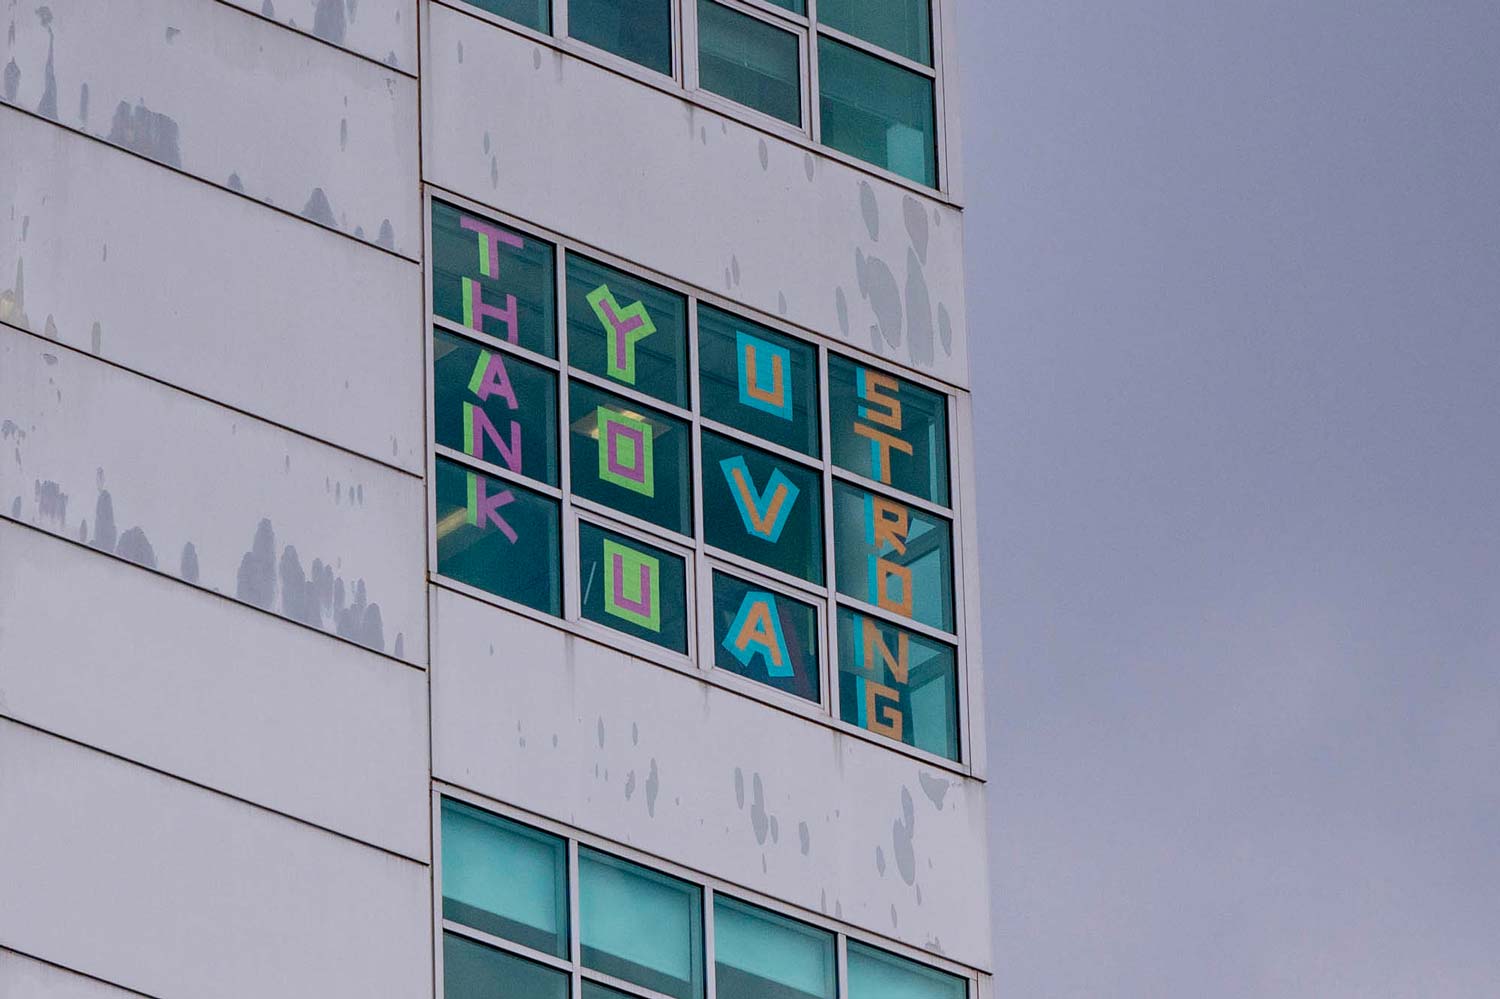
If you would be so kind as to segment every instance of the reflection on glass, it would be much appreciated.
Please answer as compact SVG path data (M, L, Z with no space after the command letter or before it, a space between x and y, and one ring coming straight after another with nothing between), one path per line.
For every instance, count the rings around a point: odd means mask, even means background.
M580 928L583 966L678 999L699 999L704 991L701 888L585 847L578 848Z
M443 936L443 974L445 999L567 999L569 992L569 978L567 974L521 958L446 931Z
M713 573L714 664L721 668L813 702L821 701L818 642L817 613L814 607L771 590L717 571Z
M835 547L838 591L902 617L951 633L954 629L952 530L950 523L896 500L836 481L834 488Z
M932 17L928 0L818 0L818 17L820 22L912 60L928 65L932 64L931 37Z
M672 75L672 32L670 0L569 0L567 25L569 36L666 75Z
M556 486L558 477L556 375L549 370L505 352L435 328L433 335L435 441L500 467Z
M561 614L560 517L557 501L510 482L488 476L446 459L436 459L436 526L438 570L441 574L549 614Z
M848 999L967 999L967 980L850 940L847 945Z
M829 412L833 463L841 468L944 506L949 505L949 481L947 405L945 395L838 355L829 354Z
M930 78L826 37L818 40L822 143L929 187L936 187L936 125L933 82Z
M714 897L715 963L716 995L721 999L834 999L836 971L834 934L718 894Z
M555 257L552 245L469 211L434 201L432 207L433 313L471 329L548 356L555 356L556 331L555 300Z
M816 457L820 454L817 351L812 345L711 306L698 305L698 337L702 413L719 423L740 429L768 441Z
M874 617L842 607L838 610L838 646L840 718L870 731L955 761L959 759L956 654L954 648Z
M698 11L700 85L705 89L794 125L801 125L800 50L798 36L759 19L708 0L699 0Z
M575 380L569 386L572 493L684 535L693 531L690 476L691 444L687 422Z
M705 540L709 544L820 585L824 579L821 474L799 464L720 435L705 431L701 438Z
M570 252L567 258L568 331L569 365L608 379L683 408L688 408L687 321L685 296Z
M567 954L566 841L445 797L441 807L443 917L561 958Z
M582 617L686 655L687 649L687 605L685 561L681 557L631 538L581 521L579 525L579 563Z

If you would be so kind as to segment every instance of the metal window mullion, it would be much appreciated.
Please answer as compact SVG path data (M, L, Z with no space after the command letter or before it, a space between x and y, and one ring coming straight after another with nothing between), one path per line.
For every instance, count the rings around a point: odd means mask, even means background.
M680 421L690 420L692 412L673 403L661 400L628 386L623 386L609 379L581 369L569 369L568 376L597 390L637 403L645 408L659 411Z
M942 25L940 11L944 0L932 0L929 11L930 52L934 73L934 110L936 131L935 140L934 187L940 191L948 188L948 160L945 88L945 74L939 69L943 66Z
M828 708L830 716L837 718L839 714L836 685L838 676L836 659L838 654L836 598L837 588L837 573L833 495L832 424L832 414L829 387L829 352L826 345L818 344L819 381L818 386L820 444L824 465L822 476L824 517L824 577L830 599L825 602L826 624L822 638L825 681L828 691Z
M764 452L775 457L789 461L808 470L822 471L827 464L822 460L788 447L765 439L751 431L703 417L700 422L703 428L720 436Z
M808 33L806 43L807 55L808 131L809 136L814 143L821 145L821 107L818 62L817 29L817 0L807 0Z
M435 996L443 996L445 992L443 950L443 924L441 882L442 872L441 849L441 809L442 793L433 787L430 792L431 800L430 826L431 832L431 867L433 910L433 983Z
M570 960L575 970L581 967L581 951L580 894L578 842L574 837L567 838L568 913L568 935Z
M705 999L717 999L714 906L715 889L710 885L704 885L702 890L704 927L703 932L703 971L705 986Z
M712 580L705 544L702 460L702 406L699 335L699 297L690 293L687 301L688 315L689 390L692 428L690 470L693 505L693 537L695 577L700 598L695 608L699 641L699 655L695 656L695 663L700 672L711 669L714 650Z
M965 557L971 544L976 555L978 548L977 524L962 516L963 496L962 478L970 473L967 463L960 467L960 453L957 443L961 436L959 402L957 395L945 396L947 403L949 495L954 509L949 531L953 541L951 571L954 581L954 620L957 643L955 657L959 719L957 753L959 762L970 762L974 734L971 729L969 661L967 637L969 627L967 597L969 591L967 572L978 570L978 560ZM966 427L971 421L971 415L963 422Z
M693 0L669 0L669 43L672 49L671 66L671 77L676 84L685 90L690 89L686 85L686 70L685 7Z
M499 352L550 370L555 374L560 371L560 362L554 358L473 328L434 313L430 318L431 327L451 335L465 338L485 348Z
M819 34L837 42L919 75L934 79L938 76L937 69L838 29L820 24L817 29Z
M837 935L836 950L836 966L837 972L836 993L839 999L849 999L848 984L847 955L847 935L840 931Z
M571 972L573 966L569 960L485 931L459 921L445 919L441 921L443 931L543 966L556 971Z
M574 622L581 620L581 605L577 567L579 551L575 511L572 497L571 458L570 381L568 367L568 330L566 278L568 250L558 241L555 254L556 266L554 282L556 336L555 340L559 364L558 409L559 480L561 491L560 527L561 532L559 556L563 587L562 615L564 620Z
M685 90L691 93L700 89L699 74L699 44L697 6L697 0L673 0L673 5L681 8L679 14L682 72L682 83Z
M556 39L568 38L568 0L552 0L551 7L552 16L551 33L552 37Z
M542 494L554 501L561 500L562 494L560 487L551 485L532 478L524 474L484 460L445 445L434 443L433 448L435 456L466 467L495 479L510 482Z
M838 591L835 597L837 603L857 612L905 629L913 633L951 647L956 647L960 643L956 632L946 632L939 628L895 614L876 605Z
M904 504L922 512L951 523L956 519L955 508L939 504L899 489L890 484L871 479L861 474L836 465L832 470L832 475L839 483L881 495ZM952 464L952 457L950 451L949 466L951 480ZM950 497L954 494L950 482Z
M422 334L424 364L426 368L424 380L425 392L424 408L426 421L423 445L425 472L424 491L425 495L427 568L429 573L436 573L438 569L436 522L435 364L432 354L434 255L429 252L424 254L423 264L424 314L426 321ZM424 241L430 241L432 229L432 197L430 188L423 191L423 210Z

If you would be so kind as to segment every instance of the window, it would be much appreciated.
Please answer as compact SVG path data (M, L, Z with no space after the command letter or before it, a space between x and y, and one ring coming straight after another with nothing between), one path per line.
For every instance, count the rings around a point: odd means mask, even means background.
M639 999L647 995L703 999L711 982L718 999L969 999L968 979L872 947L839 933L727 894L689 878L671 875L564 836L546 832L444 796L439 805L443 975L444 999L566 999L570 994L592 999ZM838 970L841 947L847 956L847 981L840 984ZM707 967L704 941L714 939L714 963ZM577 883L568 882L568 857L576 857Z
M568 0L568 31L571 37L629 60L661 74L671 75L673 71L671 0Z
M443 857L442 884L443 917L558 957L567 954L567 842L450 799L442 800L441 827Z
M958 759L958 701L956 655L953 647L863 613L842 606L838 613L839 709L843 721L948 759Z
M927 186L936 186L936 120L933 79L865 51L825 36L818 41L822 141L827 145Z
M644 544L634 539L581 521L579 525L579 570L582 617L685 655L688 651L687 630L688 608L684 559L662 549Z
M699 77L702 88L796 126L802 122L800 42L797 35L777 27L766 21L710 0L698 0Z
M850 940L848 947L847 961L849 982L848 991L849 999L965 999L968 989L964 979Z
M818 17L823 24L859 38L911 60L930 66L932 62L931 29L932 20L929 0L819 0Z
M714 904L715 923L716 993L719 999L836 999L836 959L834 934L718 894Z
M538 31L550 34L551 28L550 0L464 0L473 6Z
M431 351L436 575L475 596L491 595L513 609L564 620L570 629L598 636L598 626L629 637L637 655L838 724L944 759L961 761L958 586L949 446L951 397L936 388L678 287L512 223L433 201ZM465 281L507 314L497 327L478 329L487 314L463 309Z
M701 888L597 851L579 848L579 916L583 966L678 999L697 999L704 994Z
M815 703L821 701L817 612L814 607L770 589L721 572L713 572L714 664L721 668Z

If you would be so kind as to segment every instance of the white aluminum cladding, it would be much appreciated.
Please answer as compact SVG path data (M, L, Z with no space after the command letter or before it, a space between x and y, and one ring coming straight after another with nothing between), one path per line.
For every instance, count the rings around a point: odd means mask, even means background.
M690 678L447 591L437 591L434 612L433 714L434 776L555 819L974 967L989 967L988 878L985 868L983 785Z
M429 868L419 864L0 718L0 873L0 938L8 947L153 996L213 996L219 999L260 999L267 996L358 996L373 999L421 999L432 994Z
M323 630L416 664L426 661L422 481L110 366L90 356L0 325L0 438L8 458L0 463L0 513Z
M424 862L428 859L427 691L423 672L239 606L232 601L23 526L0 520L0 662L5 663L3 712L12 718Z
M422 249L419 205L412 195L418 181L416 80L225 5L201 0L53 0L47 5L24 11L12 9L14 40L10 43L3 91L6 102L167 165L415 259Z
M951 207L688 102L441 6L432 5L424 45L424 135L428 180L475 199L907 366L963 387L966 383L961 214Z
M0 321L50 338L416 474L424 465L421 276L419 266L168 171L39 120L0 107L0 255Z
M413 75L416 70L416 5L410 0L223 0L291 28Z

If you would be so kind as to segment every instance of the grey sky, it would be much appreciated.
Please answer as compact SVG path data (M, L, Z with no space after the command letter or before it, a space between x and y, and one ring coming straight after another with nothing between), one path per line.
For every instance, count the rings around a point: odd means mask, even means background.
M963 13L969 299L984 525L999 997L1500 997L1500 5L1490 0L1260 0L968 0Z

